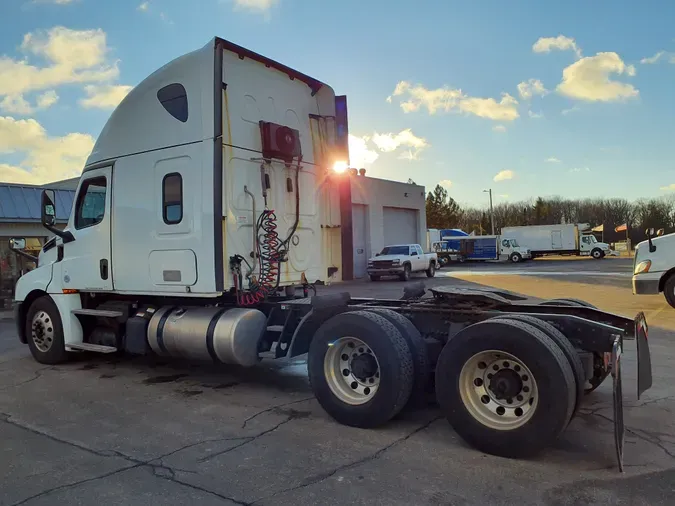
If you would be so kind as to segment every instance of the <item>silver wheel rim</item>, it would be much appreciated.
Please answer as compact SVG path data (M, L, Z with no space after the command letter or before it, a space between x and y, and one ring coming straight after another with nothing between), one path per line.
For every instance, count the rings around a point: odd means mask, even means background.
M49 314L44 311L40 310L33 317L31 324L32 339L37 349L41 352L45 353L49 351L53 343L54 337L54 332L53 321Z
M324 374L329 387L334 395L341 401L347 404L354 405L364 404L372 399L378 390L380 382L380 369L378 360L373 351L361 340L351 337L342 337L331 343L324 358Z
M467 410L475 420L492 429L499 430L512 430L522 427L531 419L538 405L538 393L536 381L528 367L520 360L511 354L495 350L487 350L474 355L464 364L459 377L459 388L462 401Z

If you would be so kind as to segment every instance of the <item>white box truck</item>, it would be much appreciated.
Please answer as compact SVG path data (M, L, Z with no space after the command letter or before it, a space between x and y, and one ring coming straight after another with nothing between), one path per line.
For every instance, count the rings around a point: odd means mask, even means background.
M365 428L383 425L410 403L424 398L434 373L437 402L459 435L482 451L507 457L532 455L553 443L575 414L584 392L598 387L611 372L619 389L621 349L626 338L638 338L638 395L652 384L644 314L632 319L606 313L574 301L552 300L545 309L509 292L437 286L427 298L423 286L408 286L402 299L355 298L346 292L308 296L309 283L340 277L343 259L351 257L350 174L332 169L346 166L346 104L326 84L228 41L215 37L204 47L168 63L137 85L112 113L84 167L66 229L55 228L55 191L42 191L41 221L55 236L40 250L36 268L17 280L14 309L18 335L39 363L57 364L80 352L157 355L252 367L264 358L289 359L306 354L309 383L320 405L339 423ZM614 424L620 466L622 461L623 423ZM24 238L11 238L11 249L27 256ZM615 412L621 413L621 397L615 389ZM302 285L303 295L295 295L294 285Z
M502 235L515 239L521 247L529 248L533 257L549 255L566 255L591 256L596 259L601 259L611 252L608 244L598 241L591 232L588 224L561 224L557 225L539 225L525 226L503 227L501 231Z

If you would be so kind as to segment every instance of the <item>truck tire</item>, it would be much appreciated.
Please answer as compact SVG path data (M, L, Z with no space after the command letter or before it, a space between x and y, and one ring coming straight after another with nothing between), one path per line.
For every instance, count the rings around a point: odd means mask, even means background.
M411 271L411 266L408 262L407 264L404 264L404 270L402 274L400 274L400 279L403 281L407 281L410 279Z
M30 351L36 361L43 364L53 365L65 362L69 357L65 349L65 345L62 321L58 309L52 299L48 296L44 296L35 300L30 306L26 314L25 327L25 333Z
M592 250L591 254L594 259L601 259L605 256L604 252L600 249L598 248L596 248Z
M308 373L311 387L318 402L331 417L342 424L355 427L370 428L382 425L398 414L407 403L411 395L415 373L413 356L407 342L396 327L383 316L367 311L352 311L333 316L319 327L310 344L308 356Z
M431 379L431 370L425 341L420 332L408 318L390 309L378 309L369 309L368 311L382 316L395 326L405 340L413 358L414 372L412 392L407 406L415 406L420 405L425 398L428 386Z
M555 342L562 351L567 359L572 369L574 375L576 387L576 401L570 421L574 418L584 395L585 375L584 368L579 355L572 344L563 333L550 323L531 315L519 314L510 314L507 316L497 318L501 320L508 320L521 321L529 324L543 332Z
M436 268L435 262L432 261L426 271L426 275L428 278L432 278L435 276Z
M518 263L522 261L522 257L519 253L515 252L510 255L510 259L512 263Z
M664 296L667 302L671 307L675 308L675 274L671 274L666 280L663 286L663 290Z
M380 280L380 276L378 275L370 275L369 277L371 281L375 282Z
M457 433L469 444L485 453L510 458L519 458L533 456L554 442L568 424L575 406L576 388L574 374L569 362L557 344L542 331L527 323L509 320L490 319L464 328L447 342L440 354L436 367L436 393L441 410Z

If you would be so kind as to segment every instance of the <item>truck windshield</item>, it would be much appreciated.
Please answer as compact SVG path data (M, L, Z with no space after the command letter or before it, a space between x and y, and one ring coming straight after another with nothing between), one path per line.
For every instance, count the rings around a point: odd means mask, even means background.
M383 248L383 250L379 253L382 255L410 255L410 250L409 246L388 246Z
M512 239L510 242L511 246L515 248L515 247L519 247L519 246L517 242L515 239Z

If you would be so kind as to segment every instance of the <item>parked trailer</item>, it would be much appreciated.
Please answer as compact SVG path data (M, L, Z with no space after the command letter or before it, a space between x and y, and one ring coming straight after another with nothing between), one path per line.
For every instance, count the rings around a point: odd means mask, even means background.
M557 255L566 255L591 256L596 259L601 259L611 252L609 245L603 242L599 242L591 232L588 224L559 224L557 225L541 225L506 227L501 228L501 234L516 239L521 246L529 248L534 256Z
M58 364L81 352L168 356L251 367L264 358L290 359L306 353L310 385L320 405L339 423L366 428L381 426L433 387L442 412L459 435L480 451L512 458L534 455L554 442L576 414L584 396L612 375L614 394L614 430L619 468L623 466L623 420L620 361L626 339L637 341L638 398L652 383L646 319L641 312L633 320L598 310L578 300L560 299L534 305L513 294L494 290L435 288L428 299L422 286L408 285L402 300L354 298L347 294L307 296L314 285L337 271L327 251L341 250L333 226L327 228L329 205L340 196L333 182L343 176L331 171L340 132L346 133L345 106L324 83L217 37L201 49L181 57L146 78L120 103L103 129L82 173L67 228L54 228L54 191L42 190L41 223L55 235L42 248L35 269L21 276L16 286L15 316L19 338L39 363ZM293 296L295 284L302 286L303 296ZM21 238L12 238L12 247L21 247Z
M531 252L526 248L521 247L515 239L512 239L505 235L497 236L474 236L464 237L458 240L460 248L459 253L464 259L477 261L500 260L507 260L513 263L517 263L531 258Z

